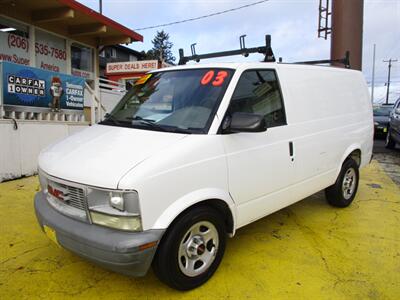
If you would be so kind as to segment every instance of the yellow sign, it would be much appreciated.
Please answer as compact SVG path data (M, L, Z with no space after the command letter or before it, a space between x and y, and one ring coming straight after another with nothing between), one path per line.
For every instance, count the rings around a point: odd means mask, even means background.
M153 75L151 74L147 74L147 75L140 77L135 83L135 85L145 84L144 83Z
M48 226L44 225L44 227L43 225L44 231L47 237L51 240L58 246L60 247L59 243L58 243L55 230Z

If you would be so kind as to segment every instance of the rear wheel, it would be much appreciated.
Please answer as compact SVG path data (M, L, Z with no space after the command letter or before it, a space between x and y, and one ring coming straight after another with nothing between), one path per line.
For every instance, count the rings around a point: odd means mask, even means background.
M391 129L389 128L386 138L385 147L389 149L394 149L396 144L396 143L393 139L391 135Z
M215 209L204 206L193 208L176 220L168 230L159 247L153 262L153 268L159 279L171 287L180 290L189 290L197 287L203 284L213 275L220 263L224 254L226 238L225 225L221 216Z
M335 184L327 188L326 188L325 192L328 203L336 207L346 207L350 205L354 199L358 188L359 178L359 172L357 163L353 159L349 158L343 163L342 168L336 181Z

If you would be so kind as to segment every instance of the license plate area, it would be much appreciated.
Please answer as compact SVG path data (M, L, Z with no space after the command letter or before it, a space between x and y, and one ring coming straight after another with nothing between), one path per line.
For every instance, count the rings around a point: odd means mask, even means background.
M60 247L60 246L57 239L56 233L54 229L46 225L44 225L43 228L46 235L46 236L58 246Z

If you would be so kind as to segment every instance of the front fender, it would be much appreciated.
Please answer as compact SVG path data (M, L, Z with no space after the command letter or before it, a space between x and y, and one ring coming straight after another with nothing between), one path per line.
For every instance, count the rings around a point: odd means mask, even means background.
M356 150L360 150L361 152L361 145L357 143L353 143L348 147L344 153L341 158L340 163L336 172L336 179L339 174L341 170L343 164L346 159L352 152Z
M152 228L167 229L170 225L182 212L190 207L203 201L214 199L224 201L228 206L232 215L233 223L233 233L234 235L236 220L236 207L233 200L228 192L220 189L212 188L208 188L191 192L180 198L172 203L161 215L156 221L152 227Z

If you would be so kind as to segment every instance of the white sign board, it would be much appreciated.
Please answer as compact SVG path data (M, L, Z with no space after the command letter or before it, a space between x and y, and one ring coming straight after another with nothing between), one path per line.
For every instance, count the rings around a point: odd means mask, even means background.
M67 62L66 43L65 39L59 37L46 32L37 29L35 33L36 37L35 47L36 61L36 67L46 70L56 72L67 73Z
M106 73L108 74L129 73L141 73L150 71L158 68L158 61L156 60L146 60L144 61L131 61L125 62L107 63L106 69Z

